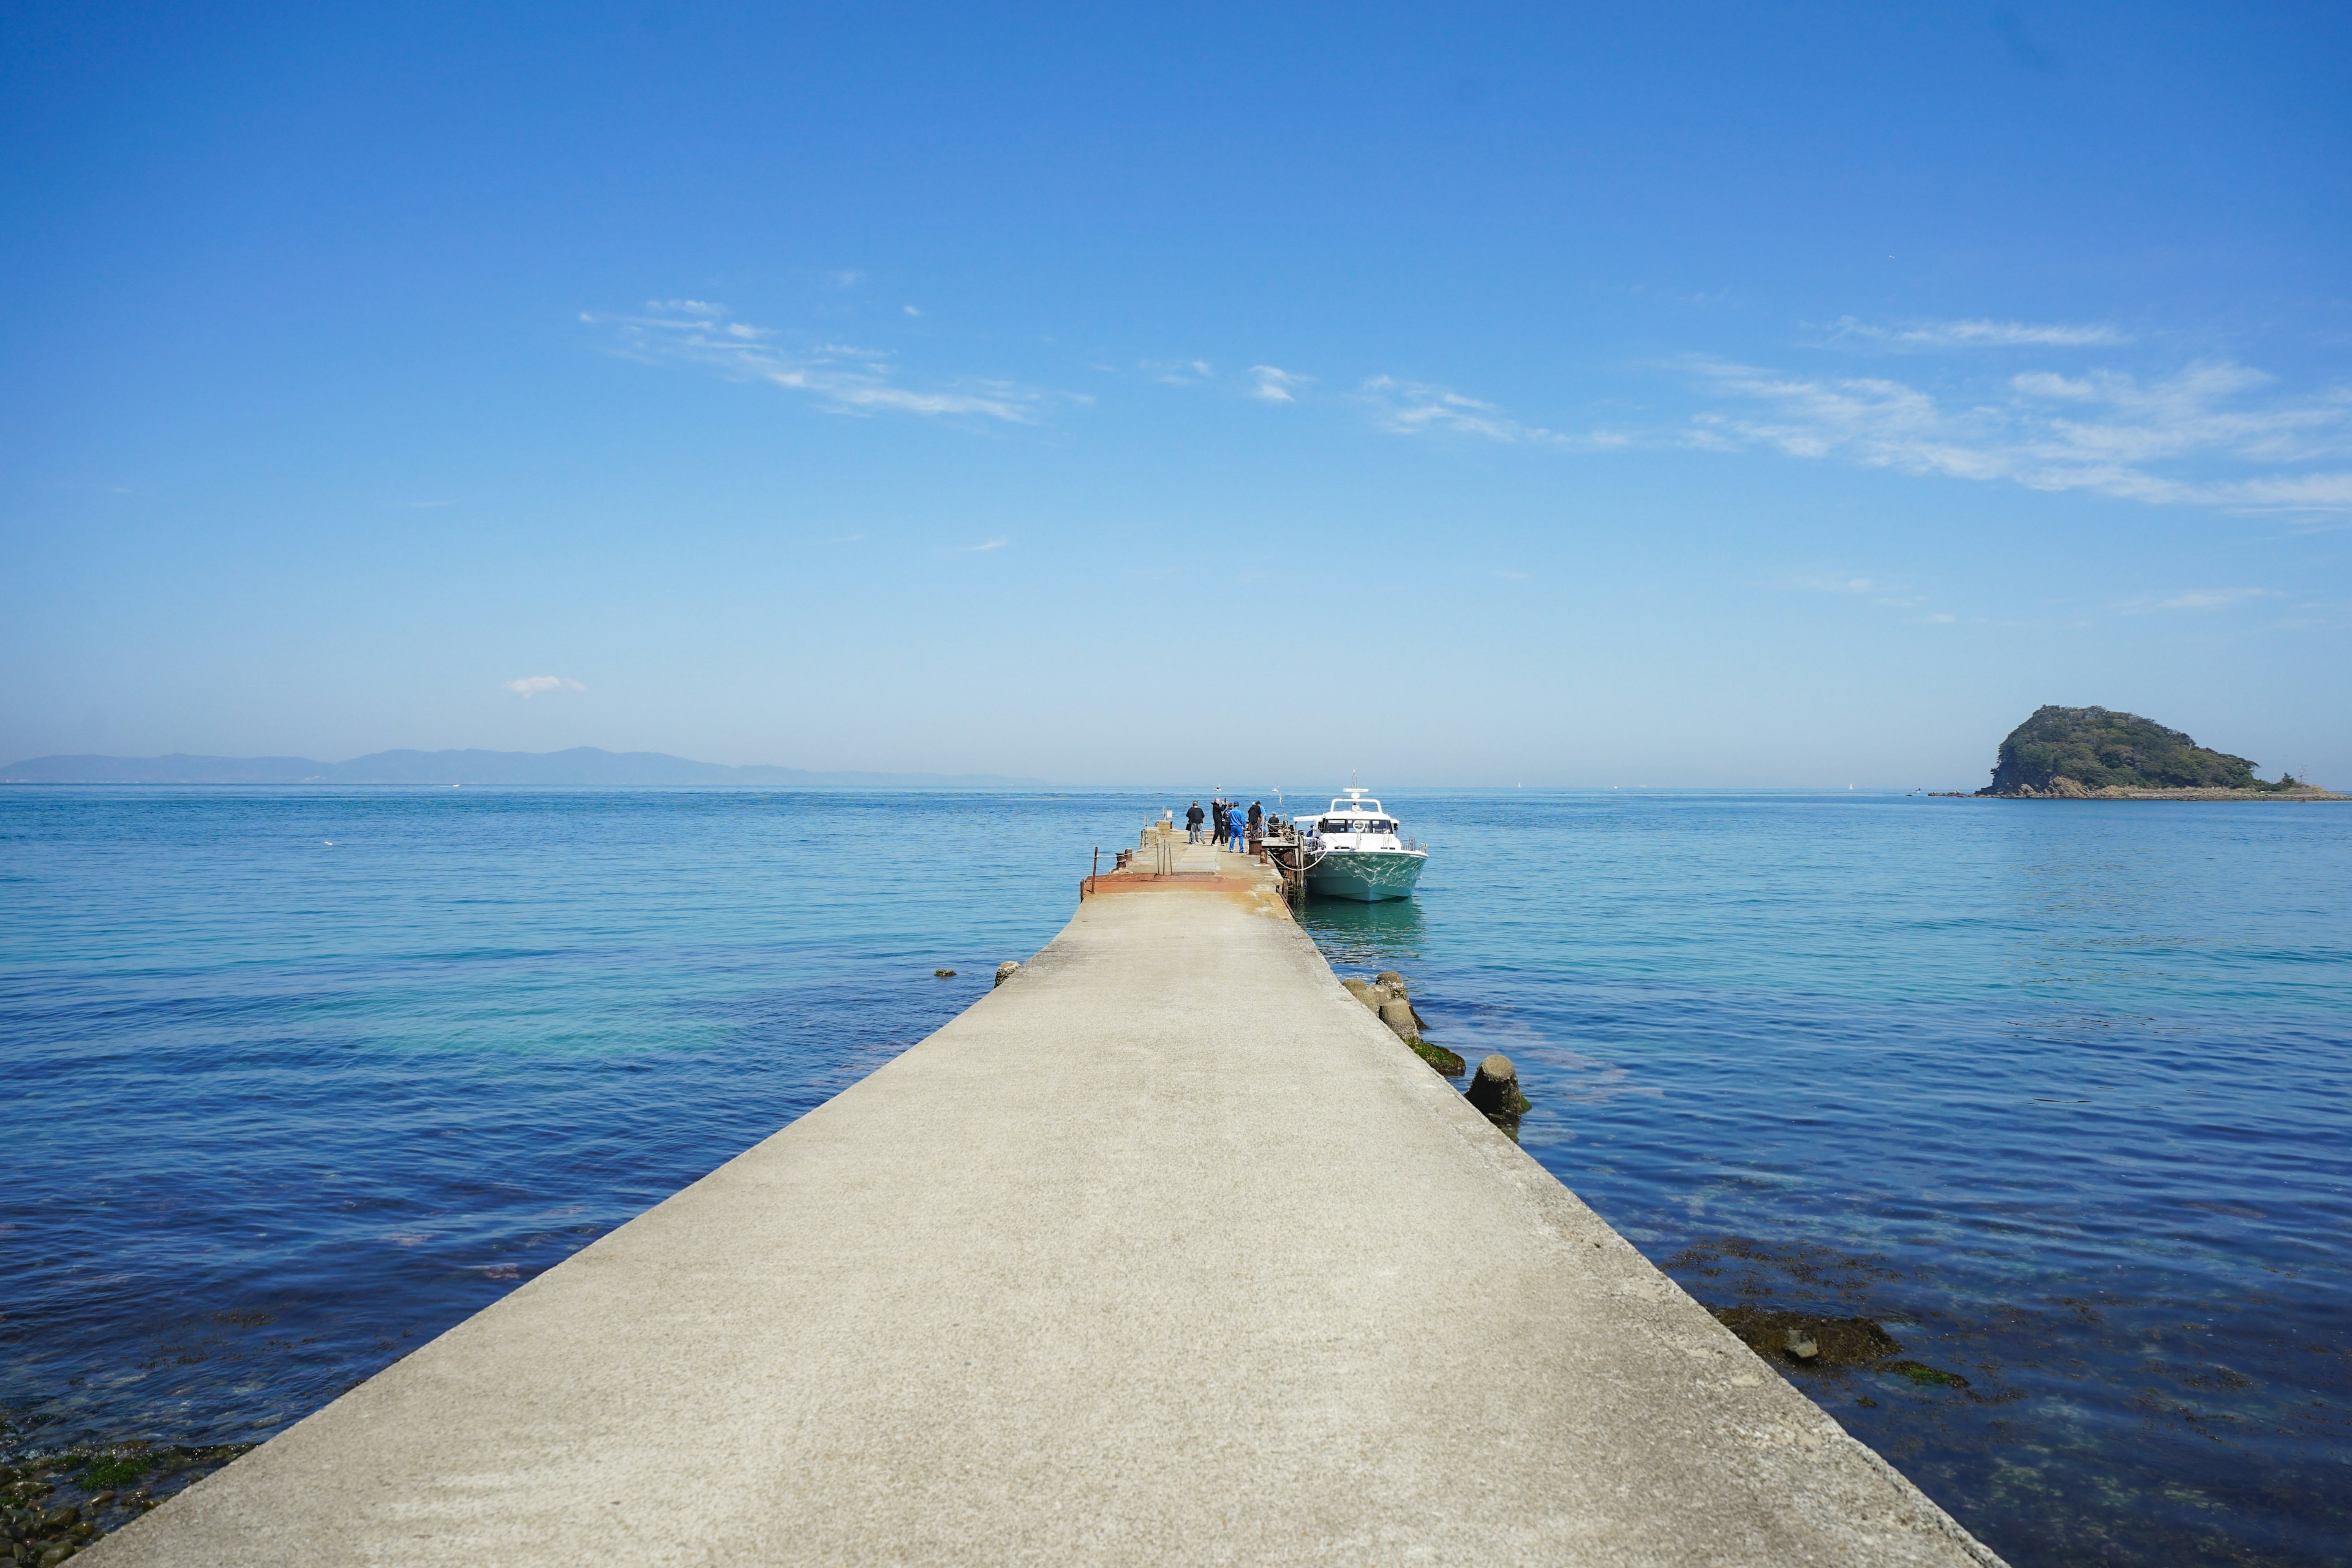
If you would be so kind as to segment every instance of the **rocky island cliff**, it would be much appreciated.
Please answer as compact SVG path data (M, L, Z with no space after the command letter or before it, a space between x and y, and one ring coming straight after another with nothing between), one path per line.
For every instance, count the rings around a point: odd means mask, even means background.
M2198 745L2190 736L2137 715L2095 707L2077 708L2044 705L2011 732L2000 745L1991 784L1977 795L2005 798L2207 799L2260 798L2345 799L2284 773L2276 783L2259 779L2252 761Z

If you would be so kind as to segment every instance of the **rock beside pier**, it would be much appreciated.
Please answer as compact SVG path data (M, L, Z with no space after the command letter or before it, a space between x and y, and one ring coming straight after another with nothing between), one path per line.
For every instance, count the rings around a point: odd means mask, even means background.
M1488 1056L1480 1064L1471 1085L1465 1094L1474 1107L1491 1119L1516 1119L1531 1107L1519 1089L1515 1066L1507 1057L1498 1053Z
M1341 984L1433 1068L1448 1077L1460 1077L1467 1068L1462 1056L1423 1038L1425 1025L1407 997L1405 977L1394 971L1384 971L1370 983L1354 976L1341 977Z
M1460 1078L1467 1069L1467 1065L1460 1055L1424 1039L1416 1039L1409 1043L1413 1052L1439 1073L1451 1078Z

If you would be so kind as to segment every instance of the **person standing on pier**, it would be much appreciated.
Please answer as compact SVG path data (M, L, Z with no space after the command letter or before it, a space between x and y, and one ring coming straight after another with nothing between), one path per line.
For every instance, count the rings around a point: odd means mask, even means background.
M1200 804L1196 799L1191 805L1186 815L1188 828L1188 841L1196 845L1202 841L1202 831L1204 815Z
M1265 815L1260 802L1254 801L1249 808L1247 815L1247 826L1248 834L1253 837L1263 837Z

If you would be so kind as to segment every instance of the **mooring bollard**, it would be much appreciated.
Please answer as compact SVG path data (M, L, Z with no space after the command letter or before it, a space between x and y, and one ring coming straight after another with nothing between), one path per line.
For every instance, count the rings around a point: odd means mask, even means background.
M1516 1118L1529 1108L1529 1102L1521 1095L1513 1062L1499 1053L1488 1056L1479 1065L1472 1083L1465 1094L1474 1107L1491 1118Z
M1009 978L1019 971L1022 966L1018 962L1009 960L1000 963L995 973L994 985L1001 985Z

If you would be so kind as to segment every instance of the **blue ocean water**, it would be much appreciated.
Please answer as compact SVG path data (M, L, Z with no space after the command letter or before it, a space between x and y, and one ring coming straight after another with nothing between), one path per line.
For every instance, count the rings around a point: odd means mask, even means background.
M1999 803L1892 796L1518 792L1386 796L1434 856L1412 903L1311 906L1307 923L1342 971L1404 970L1433 1037L1468 1057L1509 1053L1532 1100L1522 1143L1704 1301L1877 1319L1912 1362L1965 1384L1860 1367L1791 1371L1800 1385L2017 1564L2352 1563L2352 806ZM0 1217L0 1441L37 1447L128 1437L207 1444L264 1437L831 1095L943 1022L1065 922L1093 846L1118 847L1172 796L18 788L0 792L0 1065L7 1088Z

